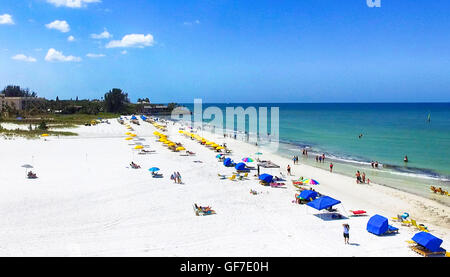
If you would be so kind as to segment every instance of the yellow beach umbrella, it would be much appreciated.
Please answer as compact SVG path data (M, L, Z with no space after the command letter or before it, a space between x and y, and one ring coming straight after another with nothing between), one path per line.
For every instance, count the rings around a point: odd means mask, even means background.
M217 149L215 150L220 150L225 148L221 146L220 146L215 148Z
M44 137L48 137L50 135L48 134L43 134L40 136Z
M134 134L129 135L132 137L136 137L138 135Z
M128 137L124 139L128 141L134 139L132 137Z
M177 146L176 151L181 151L186 149L183 147L178 147Z
M132 133L128 132L126 133L124 134L126 135L130 135Z
M177 131L182 134L185 132L182 130Z
M135 149L141 149L145 148L141 145L138 145L133 148Z

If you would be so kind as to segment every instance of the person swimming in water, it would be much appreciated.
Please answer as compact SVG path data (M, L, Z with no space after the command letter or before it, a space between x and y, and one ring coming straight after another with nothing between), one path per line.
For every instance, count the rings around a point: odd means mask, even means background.
M405 164L406 163L408 162L408 158L407 155L405 155L404 160Z

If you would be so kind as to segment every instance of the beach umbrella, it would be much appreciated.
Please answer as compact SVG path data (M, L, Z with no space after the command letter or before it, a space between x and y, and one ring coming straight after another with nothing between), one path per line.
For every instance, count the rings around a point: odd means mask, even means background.
M221 150L225 148L221 146L220 146L215 148L217 149L215 150Z
M242 161L245 162L254 162L254 160L252 158L246 157L247 158L243 158Z
M236 170L245 170L246 166L246 164L242 162L240 163L238 163L235 167Z
M126 133L124 134L126 135L131 135L133 133L128 132Z
M259 179L267 183L268 183L272 182L273 178L273 176L269 174L261 174L259 177Z
M175 151L181 151L186 149L183 147L179 147L175 149L177 150Z
M141 149L145 148L141 145L138 145L133 148L135 149Z
M342 202L341 201L334 199L328 196L323 196L313 201L308 203L307 205L314 208L318 210L326 209L333 206L338 204Z
M138 135L134 134L130 134L131 137L136 137Z
M231 165L233 162L231 158L226 158L223 162L224 166L228 166L227 167Z
M319 185L319 182L315 181L317 180L311 179L308 179L301 181L306 184L315 185Z
M132 137L128 137L124 139L128 141L134 139Z
M48 134L42 134L41 137L48 137L50 135Z
M27 164L21 166L24 168L26 168L26 173L28 170L29 169L33 168L33 166L28 164Z
M300 193L299 197L303 199L307 199L311 198L315 199L317 196L318 195L317 192L310 190L305 190Z
M160 169L156 167L153 167L148 170L151 172L156 172L160 170Z

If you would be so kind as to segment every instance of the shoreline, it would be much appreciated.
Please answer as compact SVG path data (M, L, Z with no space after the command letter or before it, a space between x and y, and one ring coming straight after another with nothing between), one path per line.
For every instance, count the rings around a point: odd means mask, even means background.
M385 188L385 192L391 195L395 195L403 200L410 198L413 198L411 200L416 202L411 207L412 209L415 205L414 211L420 214L420 209L427 207L419 202L427 203L431 210L447 210L447 212L442 215L439 213L425 213L418 220L431 223L450 230L450 206L447 205L439 201L427 198L421 195L387 185L371 182L370 185L364 184L356 184L355 178L347 175L333 172L332 174L340 176L347 179L350 182L355 183L356 186L368 186L374 188L378 188L382 190ZM302 159L299 157L299 164L294 166L291 159L284 156L278 152L267 154L270 159L281 162L284 166L284 167L280 165L280 171L286 172L285 168L289 163L294 173L296 167L304 167L306 171L317 171L327 175L329 171L322 168L309 165L310 164L301 163ZM242 144L246 146L245 150L252 149L253 153L259 152L260 150L265 148L256 146L248 142L227 137L226 139L227 146L232 149L235 147L241 149L238 145ZM206 138L211 137L209 138L215 137L217 144L223 138L207 130L203 129L202 132L207 133ZM292 187L289 180L287 180L288 186ZM305 178L313 178L313 176L308 176ZM427 215L432 216L432 221ZM393 214L390 216L397 216ZM408 211L411 215L412 212Z

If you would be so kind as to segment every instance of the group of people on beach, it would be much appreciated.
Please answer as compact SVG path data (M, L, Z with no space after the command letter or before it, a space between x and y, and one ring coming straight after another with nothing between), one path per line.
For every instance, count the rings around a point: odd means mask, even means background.
M170 179L174 181L174 183L182 184L180 183L182 183L181 178L181 176L179 172L175 172L171 175Z
M293 156L293 160L292 158L293 162L293 164L298 164L299 158L298 156Z
M374 162L375 161L371 161L371 167L373 168L377 168L377 170L379 165L378 161Z
M316 158L316 162L322 163L325 162L325 154L321 154L323 155L316 155L315 160Z
M361 174L359 170L358 170L355 175L356 177L356 183L358 184L362 184L366 183L366 175L364 171L362 174ZM371 179L367 178L367 184L370 184L370 180Z

